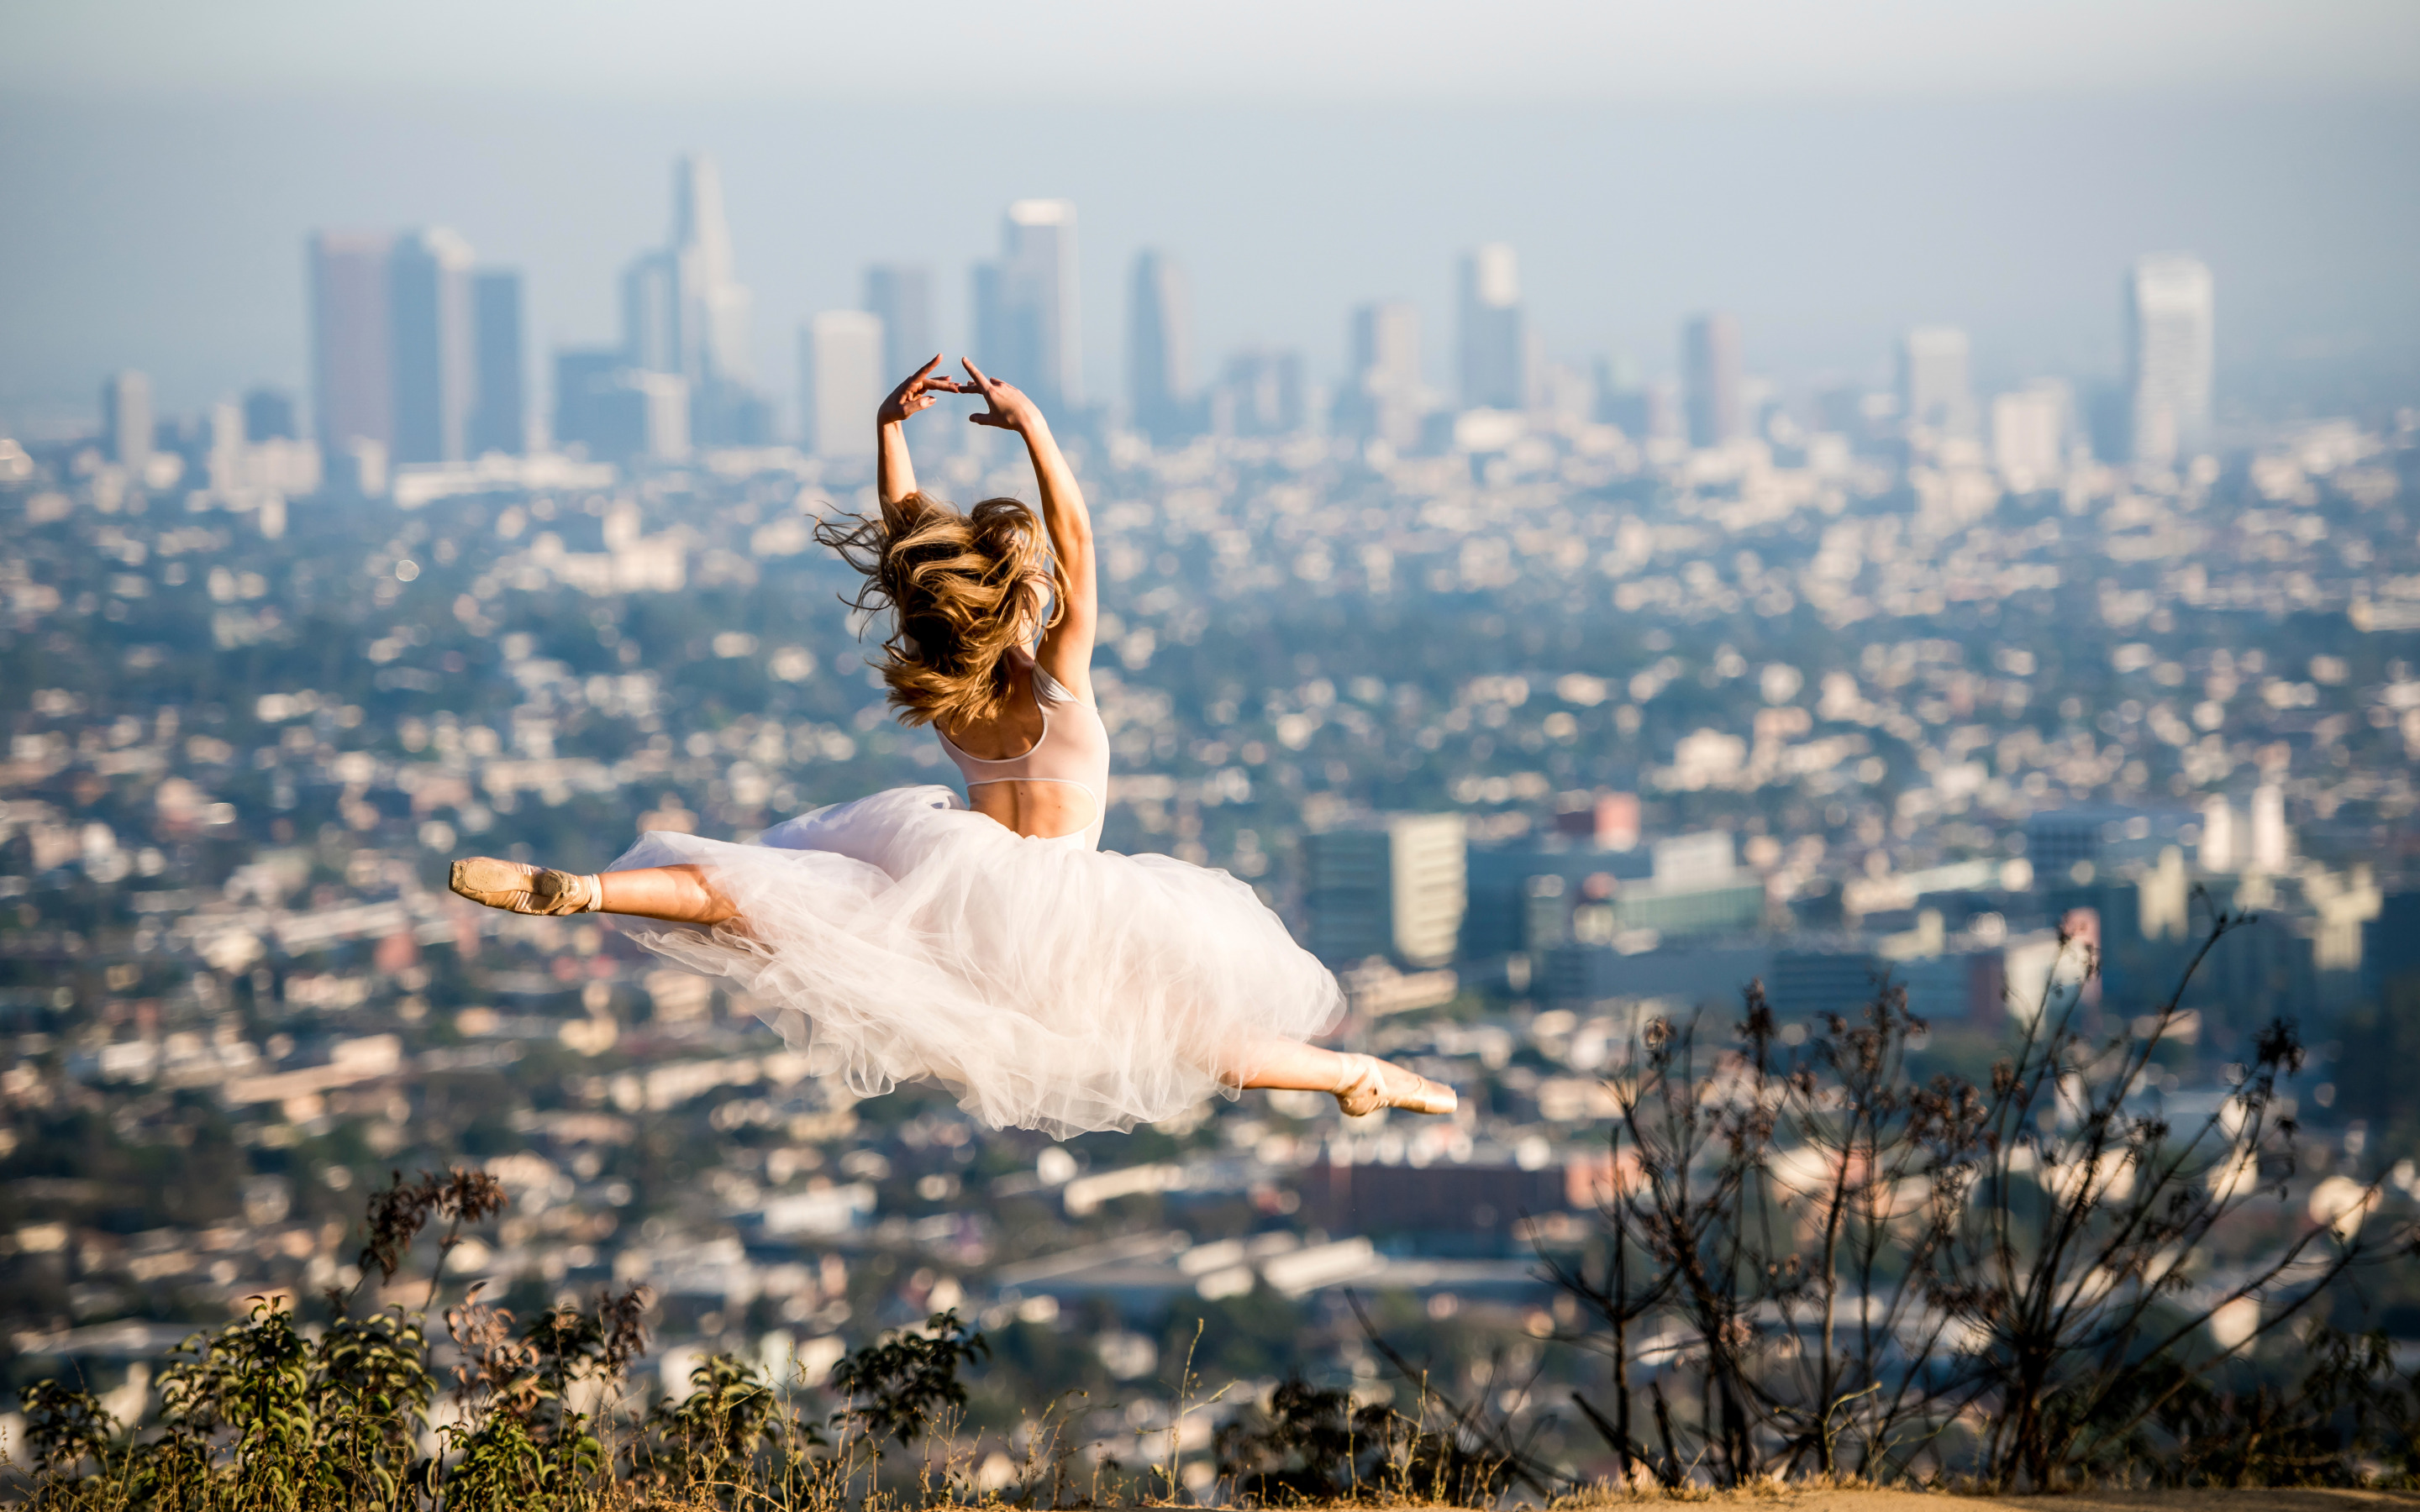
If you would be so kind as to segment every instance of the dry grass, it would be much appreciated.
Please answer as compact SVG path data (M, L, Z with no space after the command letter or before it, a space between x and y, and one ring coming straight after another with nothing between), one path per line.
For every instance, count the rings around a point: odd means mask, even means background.
M1561 1504L1577 1512L1669 1503L1747 1505L1785 1512L1961 1512L1972 1508L2021 1508L2035 1512L2119 1512L2123 1509L2171 1509L2175 1512L2350 1512L2420 1507L2420 1491L2312 1488L2144 1489L2091 1489L2054 1495L2024 1496L1850 1488L1788 1487L1739 1491L1582 1495Z

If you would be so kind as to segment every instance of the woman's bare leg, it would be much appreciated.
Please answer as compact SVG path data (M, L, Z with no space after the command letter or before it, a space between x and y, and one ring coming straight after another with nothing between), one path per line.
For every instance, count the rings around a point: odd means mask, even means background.
M1240 1088L1304 1090L1336 1094L1348 1112L1367 1112L1379 1105L1403 1106L1428 1112L1449 1112L1455 1106L1453 1091L1394 1064L1365 1056L1344 1054L1295 1041L1273 1037L1254 1041L1234 1058L1231 1084Z
M1254 1043L1247 1054L1238 1057L1233 1085L1246 1088L1292 1089L1330 1092L1351 1075L1354 1069L1342 1053L1295 1041L1272 1039Z
M738 909L713 883L706 870L691 863L599 873L602 899L599 911L670 921L710 925L725 922L738 916Z
M472 857L454 863L449 883L455 892L485 905L518 913L555 917L586 912L607 912L679 922L713 925L737 918L738 908L718 888L706 870L693 864L631 870L593 875L575 874L492 857Z

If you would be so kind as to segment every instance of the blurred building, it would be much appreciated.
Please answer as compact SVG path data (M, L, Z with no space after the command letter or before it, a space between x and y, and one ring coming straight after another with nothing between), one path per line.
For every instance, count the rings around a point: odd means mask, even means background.
M2063 472L2071 400L2064 383L2044 379L2018 392L1999 394L1993 400L1991 414L1991 441L1993 463L2008 486L2021 492L2031 491L2057 479Z
M863 279L863 309L881 322L882 341L880 366L884 393L939 352L933 325L930 270L919 264L887 263L867 267Z
M878 316L860 311L828 311L814 316L802 333L800 352L802 438L809 451L827 459L871 457L876 450L876 412L889 390L882 365L886 331Z
M1235 353L1227 360L1211 398L1211 429L1219 436L1273 437L1295 434L1304 428L1307 417L1300 354L1291 350L1257 348Z
M1525 410L1531 392L1529 338L1520 300L1517 261L1512 246L1492 242L1473 250L1461 260L1458 281L1458 363L1462 408Z
M315 422L323 451L332 456L350 455L352 441L367 440L386 449L394 440L388 255L393 239L384 233L319 233L310 243Z
M1133 265L1127 325L1127 398L1134 426L1161 445L1181 441L1200 432L1202 422L1190 392L1191 347L1189 292L1182 268L1165 253L1148 248L1138 253Z
M768 439L764 403L752 391L749 339L752 302L750 291L737 281L718 168L706 155L691 153L675 163L673 227L667 246L644 254L627 269L623 283L625 362L631 368L682 378L690 396L691 433L703 444L751 444Z
M103 384L101 395L103 442L111 459L134 473L139 480L152 455L155 422L148 376L127 369L111 376Z
M1001 256L976 268L973 291L976 360L992 376L1018 386L1047 410L1063 409L1081 401L1075 208L1069 201L1036 199L1013 202L1004 218Z
M1898 351L1899 390L1902 414L1910 424L1924 426L1948 437L1970 437L1975 432L1977 417L1970 378L1970 343L1965 331L1951 327L1918 327L1905 332Z
M410 233L319 233L310 243L315 419L320 446L332 468L370 442L378 449L378 464L458 462L485 450L522 451L526 437L520 276L503 270L473 274L470 246L450 229L430 228Z
M393 426L390 455L397 464L460 460L465 455L473 395L474 371L470 247L458 235L441 227L397 238L390 252L389 332L392 373Z
M1516 1164L1405 1165L1329 1161L1303 1168L1299 1190L1309 1220L1330 1233L1368 1235L1389 1241L1389 1250L1427 1256L1489 1256L1530 1253L1520 1236L1525 1222L1587 1203L1573 1200L1574 1174L1560 1162L1527 1169Z
M1466 849L1464 822L1460 814L1402 815L1372 825L1314 834L1307 839L1311 950L1326 962L1352 962L1373 956L1390 957L1411 965L1435 966L1453 959L1466 903Z
M1683 328L1686 421L1690 443L1699 447L1716 446L1747 434L1743 344L1738 321L1728 313L1713 312L1695 316Z
M690 455L690 397L686 383L677 375L653 372L629 365L620 348L565 349L556 354L554 439L559 447L576 448L593 459L620 463L678 460Z
M1422 379L1418 307L1408 301L1393 301L1363 304L1353 311L1348 331L1348 378L1336 405L1335 429L1359 440L1381 440L1401 450L1418 444L1428 402Z
M282 390L262 386L247 391L242 402L245 437L248 441L257 443L277 440L293 440L299 437L293 397Z
M470 424L468 453L473 456L495 453L519 455L528 448L521 276L516 270L489 270L475 273L473 282L474 367L474 401Z
M2163 465L2201 453L2210 442L2214 350L2214 300L2212 273L2199 259L2180 253L2146 255L2135 262L2125 285L2125 320L2131 411L2131 455L2137 463Z

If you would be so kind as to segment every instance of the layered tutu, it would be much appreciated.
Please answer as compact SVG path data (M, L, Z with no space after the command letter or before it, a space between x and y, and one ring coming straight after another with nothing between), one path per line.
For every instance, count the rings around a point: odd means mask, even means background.
M918 1079L949 1088L966 1111L994 1127L1032 1127L1059 1136L1166 1119L1217 1091L1257 1040L1313 1038L1333 1026L1344 1005L1336 980L1235 877L1163 856L1094 852L1081 840L1029 840L970 810L951 788L901 788L807 813L742 844L649 831L610 869L703 865L740 911L735 926L695 927L626 918L621 924L644 947L690 969L731 978L763 1004L758 1011L819 1074L836 1074L861 1097Z

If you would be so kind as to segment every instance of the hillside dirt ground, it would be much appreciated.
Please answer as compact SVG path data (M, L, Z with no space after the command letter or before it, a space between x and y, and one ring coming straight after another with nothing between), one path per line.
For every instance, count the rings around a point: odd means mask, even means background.
M1811 1488L1734 1494L1706 1498L1696 1504L1721 1504L1785 1512L1978 1512L1987 1508L2026 1512L2395 1512L2420 1508L2420 1491L2313 1489L2137 1490L2095 1490L2051 1496L2009 1496L1930 1494L1916 1491ZM1656 1504L1657 1498L1624 1499L1616 1497L1600 1504L1606 1509ZM1674 1498L1665 1504L1686 1504L1689 1499Z

